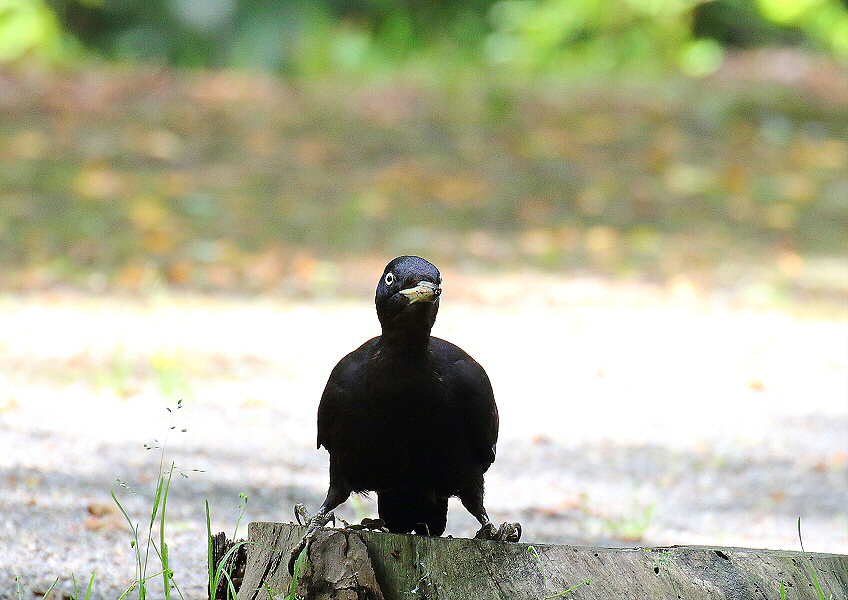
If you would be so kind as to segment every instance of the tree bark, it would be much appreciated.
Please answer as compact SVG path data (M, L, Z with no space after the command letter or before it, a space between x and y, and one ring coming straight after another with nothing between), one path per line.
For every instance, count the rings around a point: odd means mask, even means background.
M242 540L234 541L229 539L224 532L220 532L211 538L212 550L212 575L220 573L216 590L214 592L214 597L208 600L228 600L229 582L238 591L243 580L247 559L246 546ZM231 552L229 551L237 544L239 544L237 548Z
M848 555L693 546L676 546L660 548L600 548L502 542L379 533L368 531L323 529L317 532L309 546L308 558L297 579L297 595L309 600L542 600L556 597L571 600L636 600L655 599L718 600L776 600L781 598L781 583L787 600L819 600L811 572L812 566L826 597L848 598ZM291 581L287 568L290 549L306 531L302 526L276 523L250 523L245 573L238 600L271 600L287 597Z

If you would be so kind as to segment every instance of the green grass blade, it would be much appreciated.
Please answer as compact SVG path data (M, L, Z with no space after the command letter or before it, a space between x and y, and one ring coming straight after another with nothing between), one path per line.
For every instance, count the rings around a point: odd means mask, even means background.
M545 596L545 600L549 600L551 599L560 597L572 592L582 586L591 584L591 579L586 579L578 584L559 593L554 595L549 596Z
M229 573L222 569L218 569L219 575L218 582L222 576L226 582L227 586L227 593L226 597L228 600L236 598L237 594L236 590Z
M208 582L209 589L208 592L208 598L211 600L215 600L215 593L217 589L217 578L215 577L213 560L214 562L211 528L211 524L210 509L208 499L206 499L205 502L206 524L207 534L207 550Z
M162 571L165 599L170 600L171 596L171 583L173 572L170 568L168 548L165 540L166 510L168 496L173 474L175 467L173 461L169 470L167 480L163 475L164 489L162 496L162 504L160 516L160 558L162 566Z
M134 525L126 510L117 498L113 490L111 496L128 523L133 534L132 543L135 552L136 564L136 580L119 600L121 600L132 591L137 583L141 585L143 572L141 553L139 548L138 531L138 526ZM142 593L140 589L140 597Z
M815 568L809 555L806 556L808 563L808 569L811 575L817 593L820 600L828 600L827 596L825 596L824 592L819 582ZM801 546L801 550L806 554L803 543L801 532L801 517L798 517L797 524L799 542Z
M240 493L239 498L239 512L237 520L235 525L234 532L232 538L234 540L237 538L239 526L242 519L246 511L248 501L248 497L245 493Z
M57 577L42 596L41 600L47 599L59 581L59 577ZM18 600L22 600L22 594L20 586L20 580L18 576L15 576L16 592Z
M814 585L820 600L827 600L827 599L819 582L816 571L809 556L807 557L808 563L808 568L811 574Z
M547 577L540 556L533 545L527 547L528 550L538 563L540 567L543 579L543 589L547 588ZM580 583L554 595L544 596L544 600L549 600L561 597L575 590L584 585L587 585L591 583L591 579L586 579Z
M535 547L531 545L532 546L528 546L528 550L535 559L539 565L543 580L543 593L547 586L547 579L546 572L540 557Z
M225 568L225 566L230 557L242 546L252 543L246 540L242 540L235 544L222 556L213 576L210 578L210 588L212 591L209 598L214 598L214 594L217 590L220 581L223 576L226 580L230 594L227 598L235 598L237 594L230 575ZM212 559L210 557L210 565Z
M253 543L246 540L242 540L232 545L228 550L221 558L218 565L214 565L213 546L211 528L211 518L208 500L205 501L206 511L207 545L207 558L209 577L209 598L214 599L220 582L222 578L226 579L228 591L228 598L235 598L237 594L230 575L225 568L227 562L233 554L238 551L241 546Z
M797 528L799 540L802 552L805 552L801 533L801 517L799 516L797 520Z
M92 594L95 577L95 573L92 573L86 591L86 597L85 595L86 600L91 600L91 596Z
M303 563L306 557L308 547L308 543L300 553L295 563L293 576L289 588L289 593L284 600L297 600L296 592L299 575L301 571Z
M163 540L161 543L161 560L163 568L162 573L164 592L166 600L170 600L171 594L171 584L172 572L168 566L169 561L169 557L167 544Z
M59 577L56 577L45 593L42 598L42 600L46 599L51 593L57 584L59 580Z
M119 596L117 600L125 600L129 595L136 587L138 581L134 581L128 588Z
M148 524L147 541L148 539L143 564L143 571L141 579L145 580L147 579L146 574L147 566L149 563L149 557L152 538L153 540L153 530L159 510L164 483L164 476L160 475L160 476L156 489L153 503L151 516Z

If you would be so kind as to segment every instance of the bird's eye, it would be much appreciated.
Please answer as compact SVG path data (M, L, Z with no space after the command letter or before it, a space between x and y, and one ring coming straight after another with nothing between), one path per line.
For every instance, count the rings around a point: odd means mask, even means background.
M387 286L391 286L394 282L395 281L395 277L392 272L390 272L385 275L385 283Z

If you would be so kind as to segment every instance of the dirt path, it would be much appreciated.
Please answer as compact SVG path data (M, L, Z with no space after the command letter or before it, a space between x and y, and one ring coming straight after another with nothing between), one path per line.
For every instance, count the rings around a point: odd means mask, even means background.
M587 281L569 283L502 278L469 283L453 297L448 285L434 333L461 345L485 366L493 381L502 419L498 459L487 477L487 505L493 518L523 521L526 541L602 545L713 544L798 549L796 519L801 516L807 550L848 553L848 322L843 318L822 319L772 310L733 306L726 300ZM63 593L72 589L72 572L82 590L95 571L94 598L116 598L135 577L129 529L109 497L113 489L134 520L146 528L161 452L143 448L168 434L165 458L189 477L174 476L167 508L167 535L177 581L186 598L205 598L205 499L210 501L214 529L233 532L241 492L250 498L243 524L252 520L289 520L294 501L317 506L326 487L326 452L314 450L314 411L329 370L343 354L379 331L370 302L314 303L162 296L143 300L47 295L0 298L0 599L17 598L15 575L21 577L22 599L44 591L57 576ZM454 503L447 533L463 537L474 531L474 520ZM373 502L349 501L338 514L351 521L376 512ZM132 494L115 482L118 478L138 493ZM149 597L162 595L157 580ZM184 408L168 413L180 397ZM159 571L154 555L148 574Z

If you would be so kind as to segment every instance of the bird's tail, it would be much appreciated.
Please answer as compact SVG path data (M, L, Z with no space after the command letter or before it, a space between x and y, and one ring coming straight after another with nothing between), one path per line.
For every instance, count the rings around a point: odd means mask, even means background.
M379 516L385 523L390 532L397 533L408 533L414 531L419 534L437 536L442 534L446 527L448 498L439 496L432 492L419 490L400 489L378 492L378 508Z

